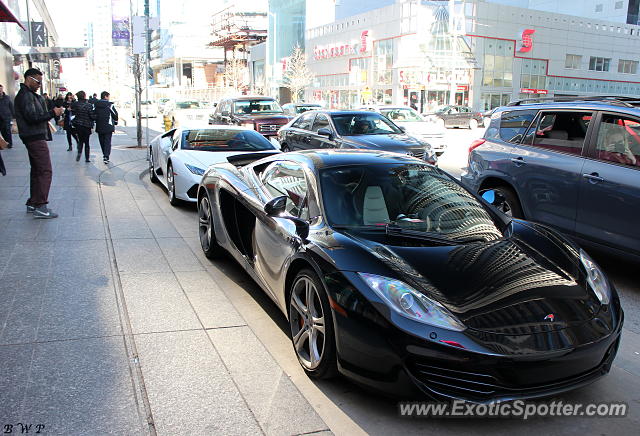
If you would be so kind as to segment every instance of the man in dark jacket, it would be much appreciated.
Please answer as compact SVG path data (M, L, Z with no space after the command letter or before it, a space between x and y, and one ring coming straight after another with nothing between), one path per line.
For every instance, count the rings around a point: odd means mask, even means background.
M13 104L8 96L4 92L3 86L0 84L0 133L5 140L8 144L8 148L12 148L11 122L14 117L14 109Z
M26 203L27 211L34 213L34 218L54 218L58 216L47 207L49 193L52 177L52 168L49 150L46 142L52 139L48 123L52 118L59 117L63 112L64 108L54 108L48 111L44 98L36 93L40 86L43 79L43 73L34 68L30 68L24 74L25 81L21 85L14 102L15 106L15 114L20 138L27 148L31 167L30 178L30 196Z
M98 101L96 92L90 98L89 96L88 102L93 105Z
M85 153L85 162L90 162L90 138L96 117L94 105L88 102L84 91L79 91L76 95L78 100L71 105L72 116L74 114L73 124L78 136L78 152L76 157L76 161L80 160L83 148Z
M109 101L110 94L106 91L101 92L101 99L95 103L96 121L96 131L98 134L100 144L103 154L103 163L108 164L111 150L111 138L118 121L118 114L112 102Z

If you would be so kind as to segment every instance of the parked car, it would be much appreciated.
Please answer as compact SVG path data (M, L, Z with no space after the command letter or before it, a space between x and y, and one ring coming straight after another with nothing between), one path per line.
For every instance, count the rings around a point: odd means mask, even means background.
M273 98L260 96L254 97L242 96L240 97L230 98L221 100L210 118L209 124L236 125L240 125L246 128L254 129L268 138L275 137L279 128L288 123L292 117L285 115L283 110L277 102Z
M471 108L464 106L444 106L431 113L425 115L437 121L438 123L447 128L452 127L462 127L472 129L482 126L484 122L484 118L482 113L475 111Z
M357 109L364 110L373 110L379 112L399 126L404 128L406 132L410 135L428 142L437 156L442 155L446 149L447 145L444 138L445 130L441 123L436 122L433 118L426 118L410 107L404 106L377 105L371 106L362 106Z
M158 108L156 103L151 101L140 101L140 112L141 118L154 118L158 117ZM132 118L136 119L135 107L135 103L132 106Z
M420 395L447 400L458 399L480 403L551 396L591 383L609 372L618 347L624 316L614 287L586 253L546 226L510 219L475 196L442 170L413 158L379 151L317 150L275 155L251 162L251 158L211 166L204 174L198 190L198 234L204 254L211 258L226 256L236 260L275 303L287 318L295 356L309 377L323 379L340 373L372 388L406 399Z
M282 151L293 151L309 149L333 149L337 148L358 149L371 149L412 155L434 164L438 161L429 143L406 134L404 130L379 113L370 111L340 111L326 110L306 112L278 132L278 138Z
M203 174L208 166L215 163L226 162L228 157L251 153L265 153L269 155L273 153L279 153L271 143L255 131L236 126L217 126L201 128L183 128L173 129L156 137L149 145L149 172L150 180L155 183L162 183L167 189L170 203L175 206L182 201L195 202L198 185Z
M290 116L296 116L302 113L312 110L318 110L323 108L320 104L310 103L288 103L282 106L284 113Z
M194 126L196 124L208 124L208 120L212 110L205 104L196 100L186 100L166 104L164 117L168 119L170 128L175 128L184 125Z
M637 100L601 98L597 101L582 100L566 101L545 101L534 103L518 102L496 109L483 139L474 142L471 146L467 171L462 176L463 183L475 193L490 188L496 189L506 200L504 204L506 212L517 218L523 218L551 225L570 235L626 256L633 255L640 257L640 236L637 213L640 202L640 110Z

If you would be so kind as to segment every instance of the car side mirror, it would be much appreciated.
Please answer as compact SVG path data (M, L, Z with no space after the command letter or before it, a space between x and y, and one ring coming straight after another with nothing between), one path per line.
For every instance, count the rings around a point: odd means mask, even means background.
M318 135L328 137L326 138L332 139L333 135L332 131L330 129L326 128L321 128L317 130Z
M506 200L504 196L498 191L493 189L486 189L488 190L483 190L478 193L484 201L488 204L501 211L503 206Z
M222 116L228 116L230 115L229 111L225 110L224 109L221 113Z
M290 215L282 215L285 211L288 197L284 196L280 196L271 200L264 205L264 210L267 215L271 217L276 217L290 220L295 224L297 235L303 240L307 240L309 233L309 223L306 221Z

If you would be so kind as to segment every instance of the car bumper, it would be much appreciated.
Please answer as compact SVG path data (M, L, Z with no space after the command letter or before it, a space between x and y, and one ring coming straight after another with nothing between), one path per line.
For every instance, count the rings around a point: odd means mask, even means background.
M199 175L193 174L185 168L184 172L175 176L175 181L176 197L181 200L188 202L197 202L197 193L199 184L203 176Z
M620 311L615 327L594 342L588 342L587 337L597 331L600 320L595 320L590 324L549 332L518 336L494 335L470 331L454 332L422 324L415 328L416 323L404 319L402 327L388 321L347 278L343 281L334 275L328 287L333 306L339 371L359 384L400 399L432 398L438 400L456 399L478 403L547 397L578 388L594 381L608 373L618 348L623 320L623 314L619 306L612 310ZM448 345L440 341L450 339L461 342L466 348ZM404 327L413 325L413 331Z

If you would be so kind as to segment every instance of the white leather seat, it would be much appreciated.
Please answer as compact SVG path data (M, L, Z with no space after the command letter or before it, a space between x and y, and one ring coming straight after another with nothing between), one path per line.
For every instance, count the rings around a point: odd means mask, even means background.
M383 193L380 186L368 186L365 192L363 206L363 225L371 225L379 223L389 223L389 217Z

